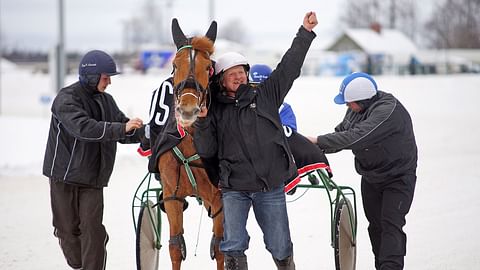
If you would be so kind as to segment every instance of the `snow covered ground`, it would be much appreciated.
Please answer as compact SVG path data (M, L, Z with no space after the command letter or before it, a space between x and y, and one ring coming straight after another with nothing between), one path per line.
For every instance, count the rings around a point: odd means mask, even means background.
M396 95L410 112L413 119L419 151L418 178L415 198L405 226L408 237L406 269L437 270L480 269L480 237L477 232L480 227L480 169L479 119L480 75L455 75L451 76L388 77L380 75L377 79L380 88ZM46 76L15 70L9 70L1 74L0 157L0 270L29 269L43 270L68 269L53 233L47 179L40 174L49 122L49 109L50 79ZM135 269L135 238L131 213L131 200L136 187L146 172L146 161L135 153L136 146L120 146L116 165L109 187L105 189L105 209L104 222L110 235L107 269ZM330 246L329 213L327 196L323 190L309 190L302 198L288 204L297 269L334 269L333 250ZM330 132L343 116L345 107L333 104L332 100L337 91L341 78L304 78L297 79L287 99L296 112L300 131L308 136ZM157 86L166 75L127 75L115 76L108 91L115 97L120 107L131 117L138 116L146 120L151 90ZM185 219L185 236L188 254L183 269L215 269L215 264L209 258L211 221L192 198ZM334 180L339 184L352 186L357 192L359 220L358 233L357 270L373 269L373 259L362 208L358 176L354 170L352 153L345 151L328 156L335 174ZM252 215L248 224L251 237L250 247L247 252L250 270L275 269L271 257L264 247L261 233ZM169 269L168 244L168 224L164 218L164 225L160 269ZM67 82L73 82L76 77L68 77ZM296 199L297 194L287 199Z

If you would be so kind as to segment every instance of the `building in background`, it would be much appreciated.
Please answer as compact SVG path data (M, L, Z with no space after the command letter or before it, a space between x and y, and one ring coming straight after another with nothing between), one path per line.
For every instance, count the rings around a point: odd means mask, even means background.
M347 29L325 50L337 53L337 69L335 75L343 76L355 71L363 71L373 75L384 74L397 74L405 72L413 58L415 58L418 51L417 47L410 38L398 30L392 29L382 29L379 24L374 24L371 28Z

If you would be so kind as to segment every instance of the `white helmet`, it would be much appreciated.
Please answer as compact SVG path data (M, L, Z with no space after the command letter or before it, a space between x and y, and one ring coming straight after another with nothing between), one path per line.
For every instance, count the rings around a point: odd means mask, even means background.
M242 55L238 53L234 52L230 52L222 55L216 60L215 67L215 73L216 75L232 67L240 65L245 65L248 69L249 65L247 59Z

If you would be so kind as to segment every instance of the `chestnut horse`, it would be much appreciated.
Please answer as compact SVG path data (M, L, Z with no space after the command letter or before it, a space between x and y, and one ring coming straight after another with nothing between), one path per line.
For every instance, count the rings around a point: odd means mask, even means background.
M168 218L170 230L169 251L173 270L179 270L182 262L186 257L186 248L183 236L183 213L186 196L194 196L201 199L213 220L213 234L210 249L211 258L216 260L218 269L224 269L224 256L219 250L219 243L223 236L223 214L220 193L219 189L211 183L201 161L196 153L192 137L195 131L193 125L200 111L200 107L206 105L208 99L209 79L213 72L212 62L210 57L214 51L214 43L217 32L217 25L215 20L210 26L205 36L188 38L183 33L179 26L177 19L172 19L172 34L177 50L173 63L173 72L176 120L179 131L183 138L177 146L161 155L158 162L163 192L163 203Z

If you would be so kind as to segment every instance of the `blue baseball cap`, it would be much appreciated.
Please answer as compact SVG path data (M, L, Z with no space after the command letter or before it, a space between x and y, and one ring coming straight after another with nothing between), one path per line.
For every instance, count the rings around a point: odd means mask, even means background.
M84 55L79 65L79 76L86 75L93 75L106 74L110 76L121 74L116 70L116 65L112 57L103 51L99 50L93 50Z
M335 104L346 104L347 102L351 102L369 99L374 96L375 96L378 90L377 85L375 81L369 74L360 72L356 72L351 74L344 78L340 87L339 93L334 99Z

